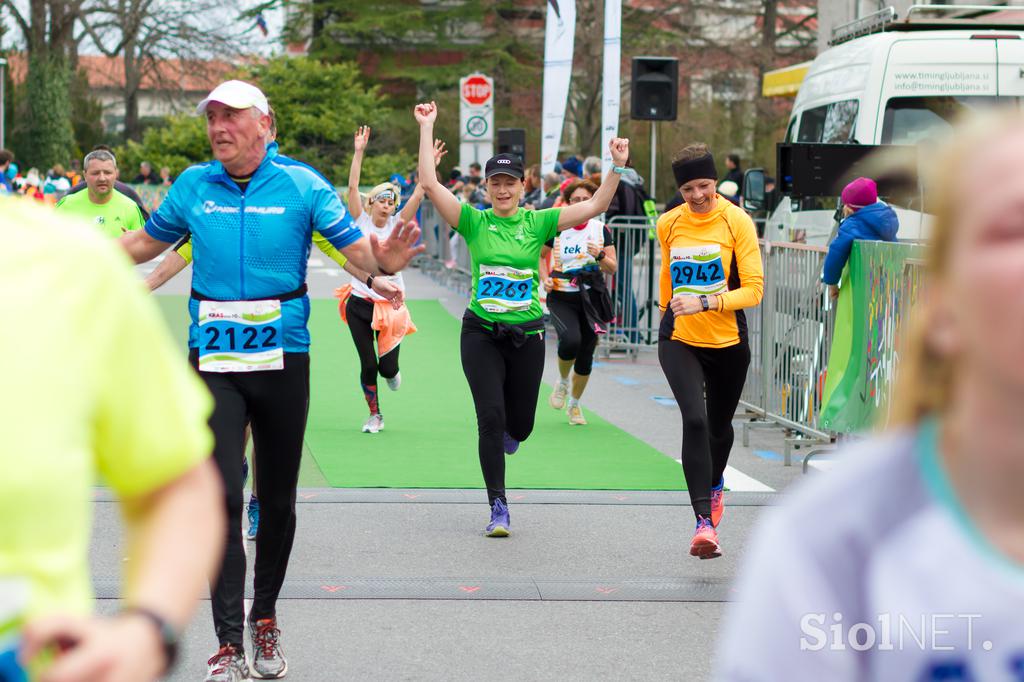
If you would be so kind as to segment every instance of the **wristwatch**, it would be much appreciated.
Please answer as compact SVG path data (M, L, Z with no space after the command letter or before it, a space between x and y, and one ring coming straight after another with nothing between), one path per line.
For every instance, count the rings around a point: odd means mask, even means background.
M370 274L365 281L367 288L372 289L373 285L374 277L374 275Z
M152 623L156 628L164 651L166 668L165 666L164 674L172 668L177 658L179 643L179 635L172 625L157 613L145 607L133 606L123 609L119 614L123 616L130 616L135 615L143 617Z
M621 174L625 173L628 169L627 167L617 166L613 165L612 170L613 172L621 175Z
M595 260L600 261L604 259L607 255L605 251L601 250L599 253L595 258Z
M710 308L708 296L702 293L699 297L702 306L702 310L705 312L709 311Z

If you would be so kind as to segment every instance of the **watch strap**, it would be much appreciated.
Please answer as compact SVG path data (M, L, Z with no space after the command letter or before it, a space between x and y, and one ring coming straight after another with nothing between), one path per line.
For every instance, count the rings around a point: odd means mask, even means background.
M124 608L119 614L123 616L140 616L150 621L157 630L164 651L166 667L164 673L172 668L177 658L179 645L179 636L177 631L169 622L156 612L147 608L138 606L131 606Z

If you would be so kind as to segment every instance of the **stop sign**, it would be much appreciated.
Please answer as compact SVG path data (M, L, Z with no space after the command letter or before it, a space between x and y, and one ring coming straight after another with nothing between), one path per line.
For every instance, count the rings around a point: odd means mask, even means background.
M462 98L469 104L475 106L480 106L485 104L491 99L492 93L491 87L487 79L483 76L470 76L464 82L462 86Z

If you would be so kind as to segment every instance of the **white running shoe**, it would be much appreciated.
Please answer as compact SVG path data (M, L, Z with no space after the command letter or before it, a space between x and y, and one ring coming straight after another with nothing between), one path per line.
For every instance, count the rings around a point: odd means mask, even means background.
M363 426L361 431L364 433L377 433L383 430L384 426L383 416L379 413L370 416Z
M578 404L570 406L567 412L569 419L569 425L587 425L587 422L584 417L580 406Z
M399 371L394 377L385 379L390 390L394 391L398 390L401 384L401 375Z
M549 404L553 409L560 410L564 408L568 391L568 385L566 382L558 381L555 386L549 398Z

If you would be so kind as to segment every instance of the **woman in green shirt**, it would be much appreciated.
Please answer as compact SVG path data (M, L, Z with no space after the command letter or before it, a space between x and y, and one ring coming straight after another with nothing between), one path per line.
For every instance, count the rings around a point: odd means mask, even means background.
M486 162L485 181L493 208L481 211L461 202L438 181L433 162L433 126L437 116L437 103L417 104L414 114L420 127L419 176L423 189L443 219L465 239L472 259L472 298L462 321L461 348L463 368L473 396L478 424L480 462L491 508L491 520L485 533L495 538L509 535L509 516L505 494L505 454L513 454L532 431L544 362L543 315L538 296L538 264L542 246L559 232L602 214L610 203L629 155L628 140L616 138L609 144L614 165L592 199L565 207L537 211L518 207L524 191L522 159L512 154L499 154Z

